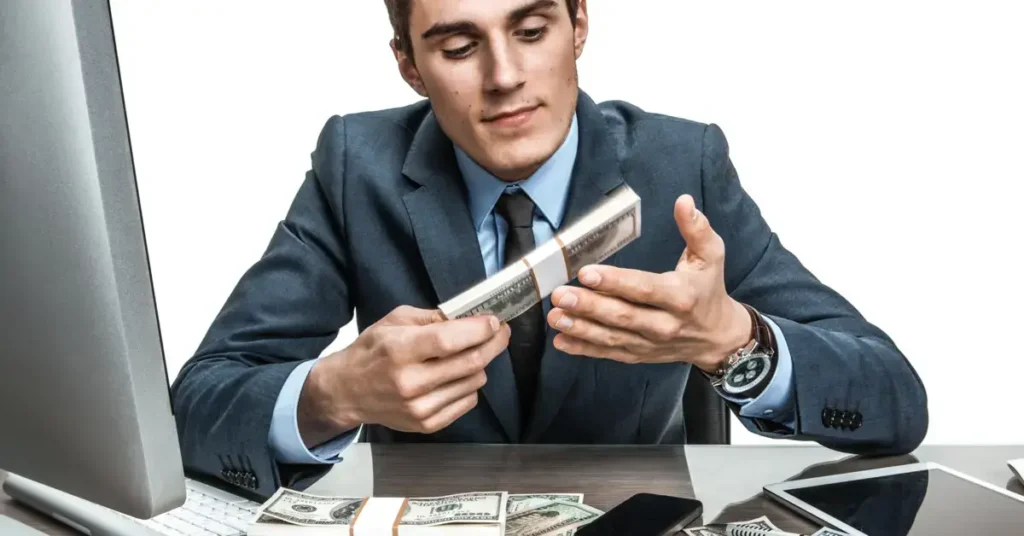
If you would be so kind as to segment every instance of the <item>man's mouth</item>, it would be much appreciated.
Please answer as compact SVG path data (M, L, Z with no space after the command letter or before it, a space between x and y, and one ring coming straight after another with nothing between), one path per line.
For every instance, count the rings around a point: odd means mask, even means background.
M505 126L517 126L522 124L529 120L532 116L534 111L538 109L540 105L530 105L500 112L484 118L482 122Z

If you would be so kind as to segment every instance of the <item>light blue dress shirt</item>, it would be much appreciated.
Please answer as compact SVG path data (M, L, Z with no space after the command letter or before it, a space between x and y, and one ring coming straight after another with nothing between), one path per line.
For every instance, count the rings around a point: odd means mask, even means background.
M495 215L494 208L502 193L521 188L536 205L533 227L535 243L539 245L550 239L561 225L577 151L578 137L577 119L574 115L568 136L559 149L528 179L512 185L500 180L485 170L460 149L456 148L457 163L467 186L471 214L488 277L504 266L503 250L508 227L504 219ZM270 429L270 443L277 459L284 463L333 463L339 461L341 452L358 437L361 427L338 437L311 450L306 447L298 431L296 407L301 389L314 361L309 361L296 368L288 378L277 400ZM793 406L792 370L791 356L781 331L775 323L766 318L778 341L779 353L778 368L768 387L755 400L728 398L741 405L740 420L751 431L758 432L750 417L768 419L793 429L795 425ZM549 307L545 303L545 316Z

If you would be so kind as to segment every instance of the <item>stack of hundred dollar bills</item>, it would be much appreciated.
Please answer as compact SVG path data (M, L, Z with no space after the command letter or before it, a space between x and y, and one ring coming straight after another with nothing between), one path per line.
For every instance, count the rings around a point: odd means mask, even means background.
M574 279L581 268L587 265L600 263L639 237L641 233L641 200L628 185L621 185L583 216L560 231L552 238L518 260L509 264L500 271L439 305L440 311L450 320L471 316L492 314L504 322L516 317L544 299L556 288Z
M381 536L438 535L471 536L572 536L578 528L591 522L604 512L583 504L583 494L509 494L503 491L462 493L448 496L415 498L385 497L348 498L313 495L281 487L257 512L246 532L250 536L300 536L323 535Z

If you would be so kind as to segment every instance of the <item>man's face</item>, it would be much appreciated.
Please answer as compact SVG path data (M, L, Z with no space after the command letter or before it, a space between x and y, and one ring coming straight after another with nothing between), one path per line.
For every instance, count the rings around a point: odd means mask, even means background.
M586 3L581 1L576 27L572 26L565 0L413 0L410 27L414 62L400 53L396 54L403 77L422 95L429 99L440 125L452 140L482 166L504 180L513 181L527 178L559 147L566 137L577 102L577 80L576 61L581 53L587 32Z

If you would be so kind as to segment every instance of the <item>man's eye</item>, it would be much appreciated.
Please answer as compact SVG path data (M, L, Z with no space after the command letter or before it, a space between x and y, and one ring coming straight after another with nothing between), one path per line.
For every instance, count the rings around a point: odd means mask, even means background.
M536 28L530 28L522 30L519 33L523 38L529 41L534 41L540 39L544 34L546 30L546 27L538 27Z
M471 42L461 47L454 49L444 49L443 52L445 57L455 59L462 58L466 56L476 44Z

